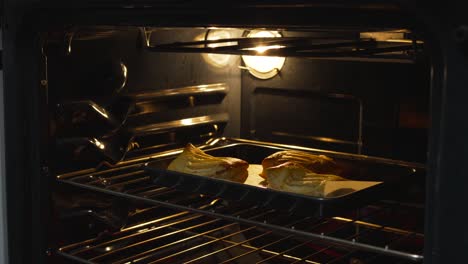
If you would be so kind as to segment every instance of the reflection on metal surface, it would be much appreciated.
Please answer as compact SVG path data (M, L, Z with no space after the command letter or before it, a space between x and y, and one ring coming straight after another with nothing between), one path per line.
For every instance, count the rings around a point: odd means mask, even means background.
M186 96L202 94L227 94L229 90L228 84L224 83L217 83L215 84L200 85L169 89L146 92L135 94L127 94L127 96L140 100L147 99L147 100L151 99L169 97L182 96Z
M361 32L360 34L360 38L363 39L369 39L367 38L373 39L377 41L393 42L406 43L412 43L414 42L418 44L424 44L424 41L420 40L416 40L410 39L408 38L408 34L411 33L407 30L395 30L391 31L371 32Z
M142 27L141 26L140 31L142 37L143 43L145 47L149 47L150 46L150 42L152 31L152 30L145 27Z
M357 225L368 227L381 229L382 231L386 231L395 233L404 234L413 234L413 235L422 237L424 236L423 234L405 230L398 228L388 227L363 221L357 221L352 219L341 217L331 217L335 220L346 222L352 222Z
M89 103L94 110L107 119L109 118L109 115L108 115L106 110L103 108L94 103L95 102L90 101Z
M105 149L105 147L104 143L95 138L91 139L89 142L91 143L100 149L103 150Z
M363 160L401 166L420 169L425 169L427 165L420 163L403 161L401 160L395 160L386 158L371 156L360 154L354 154L342 152L327 150L305 147L294 145L282 144L270 142L251 140L247 139L233 138L217 138L209 141L209 145L213 146L217 145L220 141L227 141L240 143L244 143L256 145L270 146L279 148L284 149L291 149L300 150L319 153L320 154L325 154L331 156L340 157L344 157L353 160Z
M229 120L229 116L226 112L221 114L218 114L189 118L171 121L160 123L154 124L138 127L133 130L138 134L143 133L148 133L164 131L170 129L178 128L187 126L202 125L200 124L219 123L226 122Z
M72 43L75 32L69 32L69 33L65 35L66 43L67 46L66 55L70 55L72 51Z
M333 138L325 137L312 136L296 134L285 132L276 131L272 131L272 135L288 137L303 139L312 140L330 143L344 144L351 145L358 145L358 143L353 141L342 140Z
M323 100L346 100L354 102L358 107L356 112L358 121L357 132L357 137L355 141L351 141L336 139L329 137L317 137L306 135L296 135L288 133L281 131L274 133L285 133L276 135L293 137L305 139L310 139L318 141L345 144L351 144L357 146L356 151L358 155L362 152L363 140L363 103L361 99L355 96L347 94L333 93L326 93L314 91L306 90L302 90L282 88L260 87L256 87L253 94L261 94L276 95L284 97L289 97L313 99L312 98ZM255 135L256 131L255 127L252 127L251 132L252 135Z
M251 48L247 48L243 50L254 50L261 54L268 50L273 49L277 49L284 48L287 46L281 45L270 45L266 46L259 46Z
M126 86L128 78L128 70L126 66L123 62L120 62L121 69L123 78L123 82L122 83L117 91L118 92L119 92Z
M186 126L194 124L193 123L193 119L191 118L187 118L189 119L184 119L180 120L180 122L182 125L186 125Z
M190 96L188 97L189 105L192 107L196 106L195 105L195 97L194 96Z
M126 97L121 97L109 102L105 102L106 107L90 100L74 101L57 104L56 109L57 113L56 134L62 137L100 137L109 132L114 131L124 126L130 113L134 107L134 103Z

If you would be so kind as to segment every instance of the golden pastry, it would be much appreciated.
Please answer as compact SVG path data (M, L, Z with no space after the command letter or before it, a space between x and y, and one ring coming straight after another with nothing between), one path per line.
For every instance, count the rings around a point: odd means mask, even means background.
M293 150L286 150L277 152L265 158L262 162L263 172L259 175L266 179L265 169L276 166L280 165L287 162L293 162L300 165L309 170L316 173L321 174L340 174L341 170L334 160L324 155L317 155L306 152Z
M178 157L169 164L168 170L176 171L191 174L238 182L243 183L247 179L248 175L247 169L249 165L246 161L231 157L215 157L207 154L198 148L189 143Z
M293 162L287 162L276 166L264 169L264 174L268 183L268 187L274 189L289 192L322 197L324 196L324 189L327 181L341 181L346 179L339 176L330 174L322 174L316 173L305 168L301 164Z

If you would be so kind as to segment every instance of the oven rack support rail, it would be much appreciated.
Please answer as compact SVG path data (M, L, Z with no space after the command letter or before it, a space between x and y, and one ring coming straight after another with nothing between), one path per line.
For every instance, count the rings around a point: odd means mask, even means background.
M361 242L355 239L346 239L322 233L311 232L297 228L293 226L276 225L271 223L266 219L253 219L245 218L240 215L232 214L228 214L212 209L205 209L188 204L181 204L167 200L162 199L156 195L154 197L154 191L162 188L152 183L150 175L144 170L147 160L140 161L128 164L118 167L97 171L89 170L56 176L58 181L86 189L143 202L150 204L198 214L268 229L278 232L333 244L400 258L415 261L422 261L423 257L420 252L415 253L397 249L393 249L389 243L381 246ZM375 230L387 232L394 232L404 237L423 236L415 232L398 229L381 225L378 225ZM350 224L355 224L359 219L350 220ZM267 207L265 205L258 208Z

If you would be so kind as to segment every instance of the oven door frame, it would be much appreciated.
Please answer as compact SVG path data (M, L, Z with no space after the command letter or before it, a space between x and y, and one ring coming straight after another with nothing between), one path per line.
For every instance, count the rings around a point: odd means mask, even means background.
M2 136L4 143L5 170L0 166L0 172L6 184L6 192L8 252L9 263L46 263L47 220L49 215L50 195L48 190L53 180L49 175L47 160L47 143L44 139L48 129L43 121L46 116L40 102L46 99L47 82L43 82L41 67L43 61L40 55L40 39L35 36L37 21L45 21L47 26L80 21L86 17L86 23L102 24L108 22L117 24L146 23L155 23L154 15L163 15L164 23L180 26L189 25L222 25L233 26L246 17L241 13L230 15L212 13L215 6L190 10L178 6L165 6L153 14L147 9L135 7L110 6L106 9L97 9L95 5L71 9L58 7L55 2L50 9L32 9L32 0L17 1L7 0L4 9L3 59L4 72L3 101L5 132ZM463 113L468 111L468 104L464 101L468 94L465 86L468 82L467 38L463 33L467 22L462 13L462 4L455 4L446 9L428 4L418 10L415 6L411 12L427 30L427 39L431 40L430 49L433 55L431 75L431 126L429 138L428 173L426 185L426 194L425 263L454 263L466 259L464 250L468 247L468 229L464 223L468 213L459 210L461 204L468 201L466 169L464 165L468 160L468 140L462 140L468 133L468 124L464 124ZM281 10L259 5L238 4L240 9L255 12L268 23L285 22L272 14L281 14L283 18L294 13L294 9ZM328 18L329 22L337 23L342 21ZM181 21L174 13L187 18ZM250 22L254 24L256 20L251 15ZM357 21L362 23L371 17ZM392 18L383 16L382 21ZM0 204L6 202L3 196ZM304 13L303 7L297 12ZM302 22L296 18L295 23Z

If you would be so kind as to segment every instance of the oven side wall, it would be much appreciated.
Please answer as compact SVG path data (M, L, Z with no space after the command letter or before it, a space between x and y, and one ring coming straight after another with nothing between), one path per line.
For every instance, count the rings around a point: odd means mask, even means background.
M0 196L0 260L1 263L8 263L8 243L7 236L8 238L7 229L6 198L6 186L5 155L5 142L4 119L4 109L0 107ZM3 106L4 100L4 96L3 69L0 68L0 101ZM0 50L3 50L3 45L2 30L0 30Z
M2 23L3 37L3 106L4 116L5 160L3 173L6 185L6 191L2 193L6 198L8 229L7 227L8 247L8 256L8 262L1 263L45 263L45 247L44 238L46 230L45 216L48 210L47 194L48 182L43 180L43 174L47 172L47 167L40 161L40 157L47 157L41 152L40 137L45 134L41 129L45 124L40 121L40 104L42 88L39 75L40 55L39 40L33 32L34 21L30 21L29 7L38 1L31 0L6 0L4 4Z
M465 209L468 199L468 170L466 166L468 159L468 123L465 116L468 111L467 97L468 69L467 53L468 49L468 35L466 15L463 11L463 4L455 1L447 1L443 5L427 6L422 15L430 29L431 51L433 52L431 94L431 128L429 136L429 142L428 171L426 187L425 259L425 263L466 263L466 250L468 246L468 228L466 221L468 215Z

